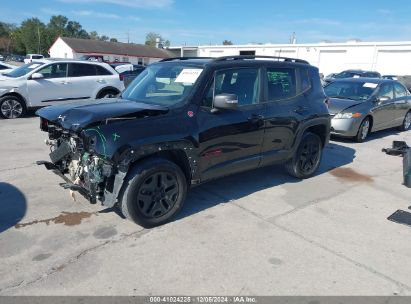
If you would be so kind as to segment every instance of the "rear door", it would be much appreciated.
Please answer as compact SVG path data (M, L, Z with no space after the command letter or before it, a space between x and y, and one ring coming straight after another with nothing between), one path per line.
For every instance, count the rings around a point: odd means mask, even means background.
M32 79L29 77L27 81L27 89L28 99L31 106L44 106L64 103L71 100L72 88L67 76L67 63L54 63L46 66L35 72L42 74L44 78L38 79Z
M259 68L235 68L215 71L214 82L210 84L197 117L199 133L200 151L199 166L203 181L241 171L258 167L261 157L261 147L263 142L265 106L261 101L261 73ZM223 110L213 111L212 101L214 96L223 93L236 94L239 102L237 110Z
M263 147L262 148L262 165L268 164L283 159L285 154L292 149L299 127L300 122L305 120L310 114L308 101L305 95L311 88L311 83L308 69L295 67L288 65L278 65L269 67L265 70L263 79L266 85L267 97L266 123Z
M68 70L69 80L71 83L73 88L72 97L75 100L95 98L96 92L105 85L105 80L100 78L97 74L96 64L82 63L69 63Z
M395 102L394 111L394 120L393 125L398 126L402 124L406 114L410 109L410 100L411 98L407 90L402 84L395 82L394 85Z

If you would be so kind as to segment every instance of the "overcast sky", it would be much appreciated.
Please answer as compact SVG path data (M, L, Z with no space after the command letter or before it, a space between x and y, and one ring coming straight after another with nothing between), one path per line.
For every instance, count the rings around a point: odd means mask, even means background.
M170 40L173 45L221 44L224 39L230 40L237 44L256 43L288 43L291 35L295 31L298 43L318 42L325 40L340 42L355 38L367 41L378 41L411 40L411 0L384 1L380 0L319 0L287 0L283 1L267 0L115 0L38 0L34 1L20 0L1 0L0 21L18 23L29 17L36 17L47 23L51 15L61 14L81 23L87 31L95 30L99 33L116 38L120 41L127 41L128 36L132 42L143 43L146 33L152 31L160 33L164 38Z

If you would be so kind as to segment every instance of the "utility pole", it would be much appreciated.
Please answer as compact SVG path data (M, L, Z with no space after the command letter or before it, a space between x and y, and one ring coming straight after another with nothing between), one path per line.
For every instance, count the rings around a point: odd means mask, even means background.
M41 42L40 33L40 28L39 27L37 28L38 32L38 54L40 54L40 46Z
M130 37L130 33L128 29L126 35L127 33L127 42L129 45Z

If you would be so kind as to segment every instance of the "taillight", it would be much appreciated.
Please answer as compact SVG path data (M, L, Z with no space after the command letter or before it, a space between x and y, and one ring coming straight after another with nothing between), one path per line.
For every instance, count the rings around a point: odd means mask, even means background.
M44 119L45 118L40 118L40 129L43 131L48 131L48 122L49 124L48 120Z
M124 81L124 75L120 74L119 73L119 77L120 81Z

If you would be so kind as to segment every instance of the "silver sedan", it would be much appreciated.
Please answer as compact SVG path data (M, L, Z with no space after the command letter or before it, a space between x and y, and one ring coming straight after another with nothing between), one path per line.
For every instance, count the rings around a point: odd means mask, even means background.
M354 78L334 81L325 87L324 90L329 99L329 111L332 118L332 123L331 134L346 137L352 137L358 142L363 142L371 132L377 131L389 128L396 127L404 131L409 129L411 124L411 95L405 87L397 81L371 78Z

